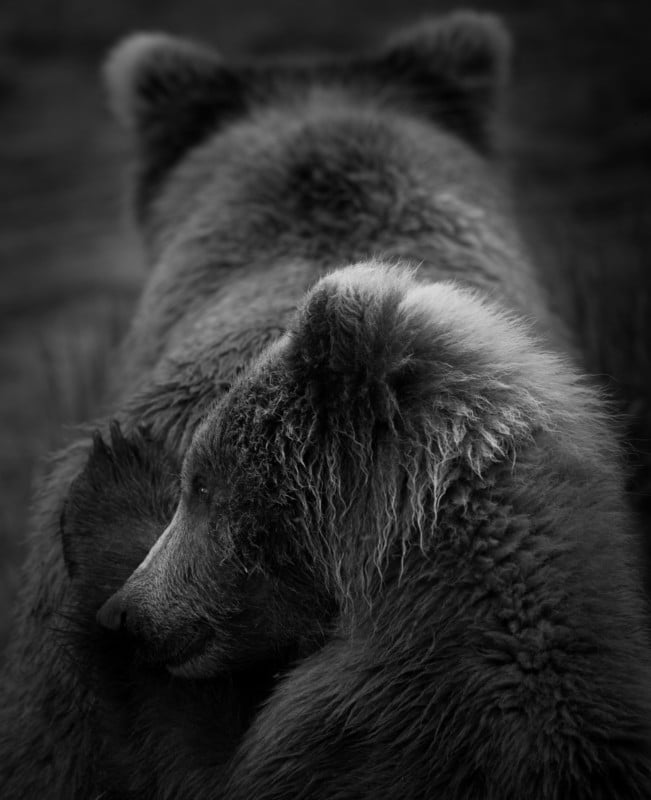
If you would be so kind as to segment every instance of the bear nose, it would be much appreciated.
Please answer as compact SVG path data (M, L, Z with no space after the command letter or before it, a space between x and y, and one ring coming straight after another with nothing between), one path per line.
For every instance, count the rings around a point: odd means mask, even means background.
M103 627L109 630L116 631L126 628L127 618L127 611L121 597L119 592L108 599L98 611L96 617L98 623Z

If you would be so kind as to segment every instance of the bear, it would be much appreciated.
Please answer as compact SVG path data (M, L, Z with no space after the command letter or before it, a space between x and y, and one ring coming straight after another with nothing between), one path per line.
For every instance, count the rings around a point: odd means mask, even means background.
M304 607L316 595L314 627L306 632L307 616L289 608L299 628L289 636L275 624L261 652L242 629L243 654L232 636L227 648L208 654L190 636L170 647L163 629L127 612L125 628L137 624L132 636L113 629L118 618L108 604L172 520L178 487L163 481L155 463L180 465L204 419L267 349L283 338L306 291L331 270L376 258L417 270L422 285L452 280L527 318L552 351L572 348L560 320L550 312L533 260L519 233L506 180L496 158L495 122L508 70L509 38L500 20L485 14L458 12L401 31L372 52L338 59L228 63L211 49L162 34L138 34L119 45L107 61L106 78L113 111L132 139L135 155L133 205L150 271L130 328L114 365L103 418L72 433L70 444L54 457L39 491L31 521L31 544L0 688L0 787L7 798L168 797L246 794L253 780L265 785L264 792L283 791L291 758L280 752L272 756L274 710L312 713L305 691L314 660L335 652L338 592L324 563L313 564L327 574L305 594ZM344 793L364 795L364 775L353 775L360 741L345 747L346 731L338 728L338 742L351 761L341 772ZM258 586L249 620L269 611L262 601L291 600L276 581ZM280 666L268 657L278 632L284 636ZM384 734L405 743L410 732L399 728ZM615 486L620 472L615 459L606 458ZM240 591L242 577L233 574L229 590ZM192 663L177 658L196 644ZM180 631L183 622L171 615L169 628ZM257 752L260 768L246 774ZM294 580L302 579L309 552ZM352 703L359 687L349 684Z
M191 774L194 763L224 764L259 704L270 690L273 674L286 663L302 655L299 648L256 663L248 660L219 681L169 681L169 674L152 659L146 659L133 640L108 635L94 622L98 606L123 584L138 563L142 560L172 517L179 495L179 467L170 454L143 429L125 436L117 423L112 423L106 437L96 434L85 466L72 482L61 517L61 538L70 578L70 591L64 615L70 626L65 641L86 688L95 697L95 707L89 710L104 750L98 754L96 786L108 797L156 797L172 790L174 776ZM315 641L309 648L303 643L304 652L311 652L321 641ZM316 638L310 627L304 639Z
M310 291L288 332L249 367L198 427L183 463L179 503L170 524L132 576L99 610L99 621L112 632L126 631L166 658L171 673L197 679L233 670L233 645L250 664L255 657L240 619L259 618L259 658L270 655L278 623L306 611L331 626L325 643L286 672L246 730L224 776L190 778L178 797L276 798L441 797L495 800L582 798L645 798L651 795L651 654L645 636L645 612L630 515L617 469L619 455L600 399L572 366L533 337L523 322L453 282L421 283L406 269L370 262L330 273ZM305 610L306 588L320 585L337 607L335 623L313 600ZM181 662L173 648L183 641Z

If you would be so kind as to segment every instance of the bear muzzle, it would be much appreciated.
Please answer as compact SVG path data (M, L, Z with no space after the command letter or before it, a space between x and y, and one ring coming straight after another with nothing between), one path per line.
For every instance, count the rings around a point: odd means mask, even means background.
M129 580L125 586L108 599L97 613L96 620L106 630L126 635L135 647L140 659L149 664L160 664L172 668L177 667L203 653L215 634L207 622L200 620L184 620L184 624L175 625L173 620L166 615L162 608L156 608L144 602L135 589L132 593Z
M171 567L172 560L170 556L174 548L174 541L183 531L179 525L180 514L178 508L174 518L152 547L146 557L126 581L124 585L103 604L96 615L97 622L103 627L112 631L125 630L135 636L158 638L155 631L166 628L168 622L165 618L165 596L173 593L173 579L174 571Z
M112 631L122 631L136 638L144 641L160 639L163 631L169 627L169 620L165 620L165 613L161 607L157 609L147 594L147 585L136 572L127 581L124 586L111 596L100 608L96 616L97 622L106 629Z

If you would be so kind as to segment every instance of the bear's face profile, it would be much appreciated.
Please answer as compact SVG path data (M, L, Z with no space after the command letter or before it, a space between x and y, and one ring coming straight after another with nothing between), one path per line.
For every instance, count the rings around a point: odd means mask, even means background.
M96 433L85 464L70 486L59 526L71 583L62 614L68 625L64 651L72 657L71 665L86 691L91 691L96 699L88 713L102 739L101 773L119 796L150 797L164 795L174 775L184 775L197 764L225 762L264 698L270 694L276 672L287 664L276 659L253 662L219 680L198 682L172 679L155 652L136 638L122 636L99 627L94 619L98 608L116 592L142 560L173 517L179 500L180 466L172 454L146 430L126 432L114 421L107 432Z
M539 352L519 325L452 284L421 285L404 269L373 263L341 270L323 279L308 295L290 331L260 357L209 414L196 433L183 465L181 498L171 523L138 569L98 613L103 626L129 631L174 672L186 676L206 676L292 649L306 651L336 618L359 603L370 603L380 586L401 573L416 543L424 554L430 548L437 516L481 484L485 472L511 458L549 424L554 396L545 379L552 370L562 386L562 367L555 357ZM567 397L579 391L567 377Z
M198 432L183 465L180 498L171 522L132 577L100 610L99 619L107 629L125 629L141 656L149 663L165 665L171 673L193 678L258 668L271 663L281 665L312 651L322 642L336 609L332 587L327 584L325 564L313 551L313 543L305 538L310 488L300 484L300 467L289 460L301 457L287 431L278 427L263 403L260 408L262 430L249 430L250 414L263 387L244 378L240 390L229 395L215 412L220 422L211 417ZM275 448L283 444L290 474L278 470ZM284 395L288 388L280 382L276 388ZM224 440L217 446L215 435ZM293 405L290 394L284 399Z
M199 445L190 452L183 470L181 497L170 524L125 586L103 608L99 617L107 628L126 627L147 662L163 664L173 673L192 676L251 669L270 663L280 664L313 650L322 638L334 609L322 578L310 570L308 557L298 559L295 544L298 538L278 506L286 513L280 487L258 484L261 474L245 474L242 464L230 466L227 460Z

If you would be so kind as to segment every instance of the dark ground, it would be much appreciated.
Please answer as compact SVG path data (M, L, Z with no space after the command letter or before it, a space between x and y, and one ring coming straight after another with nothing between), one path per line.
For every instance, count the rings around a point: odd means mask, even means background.
M105 111L97 70L106 48L127 31L155 29L192 35L216 44L226 55L289 50L347 50L373 43L396 25L460 5L412 0L239 0L164 2L149 0L3 0L0 16L0 378L0 653L7 636L7 608L19 581L17 566L23 553L30 493L38 459L59 440L62 426L91 416L97 406L110 347L119 339L143 276L133 235L122 221L120 172L125 146ZM517 44L507 138L524 222L540 255L556 303L577 333L587 368L610 388L625 418L634 498L651 539L651 83L651 4L646 0L550 0L538 3L514 0L473 3L503 13L513 29Z

